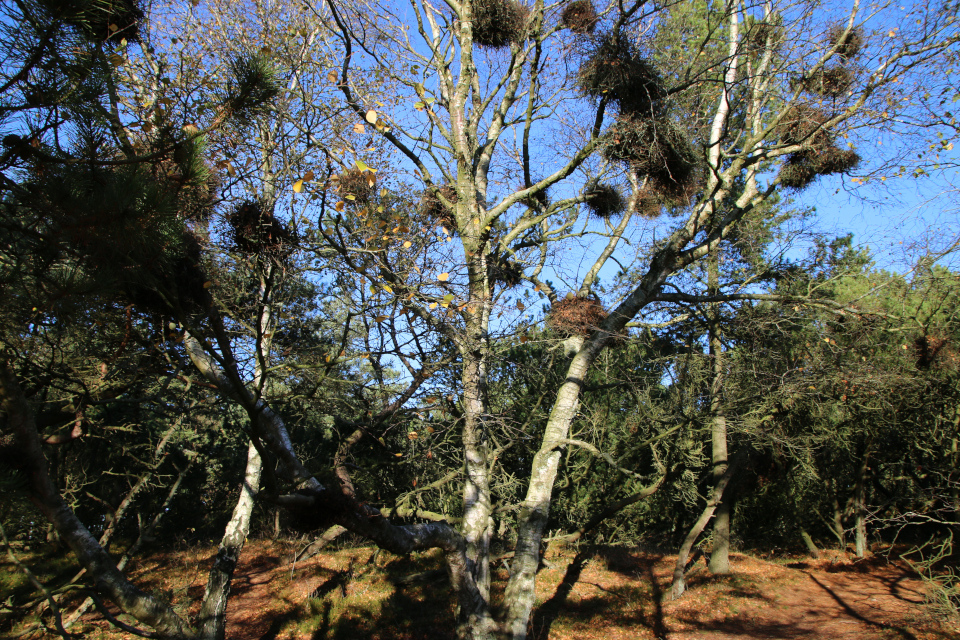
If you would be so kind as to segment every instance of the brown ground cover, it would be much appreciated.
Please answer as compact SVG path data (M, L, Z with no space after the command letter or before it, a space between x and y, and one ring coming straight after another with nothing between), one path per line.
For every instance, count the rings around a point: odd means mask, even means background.
M827 638L863 640L897 638L936 640L960 638L960 630L926 614L922 582L902 565L878 556L856 562L842 554L830 554L822 560L769 560L738 553L732 557L733 575L719 577L710 575L702 562L688 576L689 591L677 602L660 603L662 594L668 589L674 556L617 548L603 548L572 552L548 552L548 565L538 574L538 606L532 624L533 639L746 640ZM364 547L327 552L307 562L291 566L292 546L270 542L250 542L234 582L226 637L231 640L320 639L444 640L453 637L453 602L444 583L432 576L410 584L397 584L412 574L442 567L438 554L430 553L402 559ZM157 554L141 561L133 573L138 584L181 606L181 614L191 615L190 607L201 598L211 549L195 548L175 553ZM85 627L87 638L120 638L95 615L88 616ZM505 566L499 570L497 588L501 589L507 576Z

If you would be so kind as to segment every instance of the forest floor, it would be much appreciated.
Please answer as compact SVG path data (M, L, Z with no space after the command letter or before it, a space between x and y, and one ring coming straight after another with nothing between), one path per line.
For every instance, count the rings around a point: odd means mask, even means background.
M732 575L710 576L702 560L688 575L688 591L680 600L661 604L662 593L668 590L675 556L612 547L547 553L547 564L538 575L538 604L532 624L532 639L760 640L822 638L860 640L904 638L922 640L960 639L960 628L934 619L924 605L924 584L901 564L876 556L856 562L842 554L827 551L823 559L780 558L766 559L745 554L732 554ZM453 602L441 575L409 583L409 576L442 566L439 553L426 553L403 559L363 547L326 551L308 561L291 565L294 545L252 540L246 547L234 581L226 637L231 640L320 639L444 640L453 637ZM195 547L143 558L132 572L136 583L176 605L182 615L196 614L213 548ZM84 619L84 637L107 639L123 637L108 628L96 613ZM495 589L502 590L507 576L505 566L497 571Z

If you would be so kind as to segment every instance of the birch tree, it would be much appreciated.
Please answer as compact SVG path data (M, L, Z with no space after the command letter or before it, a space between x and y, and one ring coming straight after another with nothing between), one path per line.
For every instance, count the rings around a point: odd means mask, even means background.
M517 521L517 539L504 604L499 613L480 611L472 633L525 637L534 596L534 583L558 465L576 415L584 378L600 352L632 322L668 302L709 301L706 290L676 290L679 275L733 237L741 221L782 189L805 189L824 175L852 172L862 159L846 142L866 144L866 131L912 112L898 94L956 41L955 25L949 13L916 8L912 26L874 33L885 13L855 5L826 19L808 6L718 5L705 36L676 43L671 70L657 70L651 50L652 34L684 5L548 6L476 1L398 6L312 6L343 33L338 84L359 122L374 126L406 159L423 190L435 227L445 228L455 248L425 258L418 280L396 271L390 247L348 246L339 230L357 219L338 212L320 212L330 230L325 239L347 255L365 254L360 273L393 294L398 308L450 339L462 359L464 480L462 531L482 599L489 601L490 474L495 465L486 432L491 413L485 382L493 335L516 330L501 317L510 293L491 276L492 262L503 256L522 271L522 280L549 298L556 318L576 306L590 331L579 341L534 455ZM615 258L639 272L637 282L615 293L608 312L593 295L600 270ZM372 69L389 70L395 85L408 87L408 103L379 109L376 97L353 83ZM571 244L591 256L581 269L562 268L552 259ZM748 295L747 274L710 289ZM551 283L556 273L566 276L571 301Z

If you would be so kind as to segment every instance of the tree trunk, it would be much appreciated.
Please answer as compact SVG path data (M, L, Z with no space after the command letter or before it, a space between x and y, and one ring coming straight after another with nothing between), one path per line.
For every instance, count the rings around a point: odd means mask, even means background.
M732 488L728 488L716 510L713 523L713 545L708 568L711 573L719 575L730 574L729 558L732 514L735 502Z
M820 551L807 531L804 527L800 526L799 529L800 534L810 556L814 559L819 559L820 555Z
M691 550L696 540L705 528L723 497L723 493L734 473L738 460L734 460L727 467L723 475L718 481L700 517L695 523L686 537L679 551L674 571L672 584L668 596L670 600L679 598L685 590L685 578L686 564Z
M720 317L720 303L713 303L708 310L709 334L709 351L712 366L711 375L710 399L712 449L712 471L714 488L718 486L727 469L728 459L727 425L722 402L724 375ZM728 491L717 507L713 525L713 546L709 563L709 570L715 574L728 574L730 570L729 558L732 510L732 493ZM719 249L713 246L708 257L708 295L715 295L719 294Z
M846 542L845 529L843 525L843 513L841 509L839 499L833 479L828 477L825 481L825 486L831 497L832 514L831 521L827 523L833 534L837 537L841 551L846 551Z
M560 447L568 435L570 426L578 410L580 389L586 373L602 346L592 341L574 357L568 370L566 381L561 387L547 423L541 446L533 458L527 494L521 506L518 519L518 535L510 578L505 592L506 612L503 623L505 634L516 640L525 639L529 620L535 599L535 580L540 558L540 546L543 532L548 519L553 487L561 455Z
M210 572L199 618L200 636L204 640L223 640L225 632L225 613L231 585L231 580L249 531L251 516L259 486L262 467L260 455L254 445L249 444L248 453L243 483L238 500L230 520L227 525L215 560Z
M486 430L490 427L485 423L488 419L485 363L477 356L464 358L463 380L465 415L463 434L463 441L465 461L465 479L463 493L463 514L462 529L467 545L467 556L473 563L477 586L483 596L489 600L490 584L490 572L489 551L492 531L491 522L492 509L490 492L488 451Z
M857 557L861 558L865 557L867 549L866 514L866 493L867 475L869 472L869 462L870 452L868 448L864 455L854 491L853 501L855 540L855 553Z

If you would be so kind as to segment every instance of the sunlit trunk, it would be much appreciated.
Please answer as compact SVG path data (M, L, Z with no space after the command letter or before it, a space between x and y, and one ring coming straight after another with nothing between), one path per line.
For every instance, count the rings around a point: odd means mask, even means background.
M261 457L252 443L248 448L246 468L239 498L230 520L227 525L215 560L209 574L204 598L199 617L201 636L204 640L223 640L225 636L226 608L231 588L231 581L243 547L249 533L251 518L260 481L262 466Z

